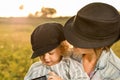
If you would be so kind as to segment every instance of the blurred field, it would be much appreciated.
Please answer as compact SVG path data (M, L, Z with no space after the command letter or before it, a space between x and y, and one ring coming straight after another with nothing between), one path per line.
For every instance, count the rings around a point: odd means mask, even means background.
M0 80L23 80L24 77L27 71L31 64L37 60L39 59L37 59L31 60L30 57L32 53L30 42L30 35L31 33L37 25L42 24L48 22L59 22L64 25L65 21L68 20L68 17L64 17L66 18L52 18L54 19L48 18L0 18ZM113 49L120 58L120 41L118 42L112 46Z
M32 53L30 42L30 37L31 33L37 25L42 24L48 22L60 22L61 24L65 24L63 23L69 18L54 18L56 19L45 18L39 19L41 18L12 18L6 19L8 18L4 19L6 18L0 18L0 80L23 80L23 76L24 77L26 72L30 66L35 60L31 60L30 57Z

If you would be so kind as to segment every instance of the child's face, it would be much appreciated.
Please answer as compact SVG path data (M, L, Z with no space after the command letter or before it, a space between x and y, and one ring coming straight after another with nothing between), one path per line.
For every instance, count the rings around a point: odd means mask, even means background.
M61 57L61 52L60 48L56 48L51 51L47 53L45 53L45 54L40 56L40 58L43 64L48 65L46 66L51 66L60 62L62 55Z

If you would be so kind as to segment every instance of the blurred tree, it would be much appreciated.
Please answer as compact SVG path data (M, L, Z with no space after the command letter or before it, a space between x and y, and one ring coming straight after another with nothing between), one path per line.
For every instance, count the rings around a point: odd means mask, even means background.
M37 11L35 13L35 17L40 17L41 16L41 12Z
M29 13L28 17L30 18L35 17L34 14L30 13Z
M21 10L25 9L24 8L24 5L20 5L19 8Z
M55 13L56 15L56 10L53 8L48 8L42 7L41 12L42 16L41 14L41 17L52 17Z
M56 10L53 8L47 8L43 7L39 10L41 11L36 11L34 14L30 13L29 13L28 17L53 17L54 15L55 13L56 15Z

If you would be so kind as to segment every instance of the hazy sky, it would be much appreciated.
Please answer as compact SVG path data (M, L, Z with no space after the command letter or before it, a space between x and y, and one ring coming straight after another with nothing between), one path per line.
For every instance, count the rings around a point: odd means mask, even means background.
M120 0L0 0L0 17L14 17L18 16L16 17L23 16L28 16L29 12L30 13L34 14L36 11L40 11L41 7L48 7L56 9L57 13L56 15L59 16L71 16L75 15L80 8L88 4L88 3L95 2L102 2L107 3L113 5L116 9L120 11ZM22 9L20 10L19 8L22 4L24 6L20 8Z

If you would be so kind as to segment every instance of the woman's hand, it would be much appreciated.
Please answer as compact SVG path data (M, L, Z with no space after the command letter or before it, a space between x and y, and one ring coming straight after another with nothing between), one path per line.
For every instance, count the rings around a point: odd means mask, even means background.
M48 80L64 80L62 78L53 72L50 72L48 78Z

